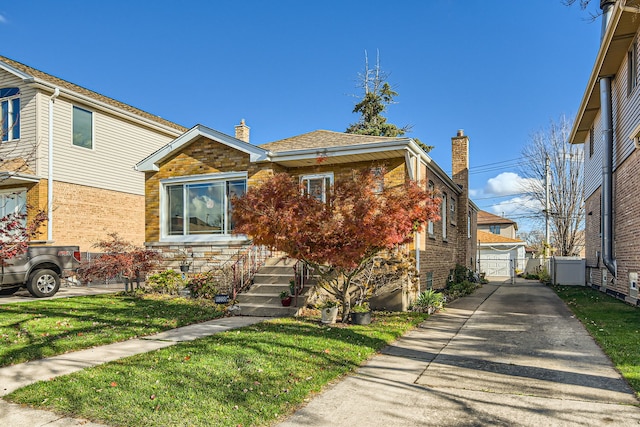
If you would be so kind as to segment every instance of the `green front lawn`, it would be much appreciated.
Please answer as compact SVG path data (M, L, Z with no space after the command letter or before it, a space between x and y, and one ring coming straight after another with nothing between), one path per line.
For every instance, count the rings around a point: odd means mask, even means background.
M5 398L10 400L56 411L62 414L83 417L116 426L242 426L267 425L292 411L329 382L355 369L370 356L424 320L427 315L412 313L377 313L372 324L365 326L324 325L312 320L277 319L109 363L70 375L35 384L16 391Z
M0 305L0 367L125 340L216 318L224 315L220 307L210 302L180 298L167 298L146 296L141 298L119 295L99 295L93 296L66 298Z
M557 286L554 289L576 316L584 325L623 376L640 397L640 309L632 306L594 289L583 287Z

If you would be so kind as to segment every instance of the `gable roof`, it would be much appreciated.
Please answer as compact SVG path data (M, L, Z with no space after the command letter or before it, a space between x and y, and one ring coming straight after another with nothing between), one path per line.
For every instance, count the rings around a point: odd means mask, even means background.
M187 128L165 119L103 95L67 81L51 75L6 57L0 55L0 69L4 70L12 74L21 79L26 83L38 86L43 86L53 91L54 88L59 88L61 92L73 95L93 101L123 112L128 113L155 123L158 125L180 132L185 132Z
M591 126L600 110L600 88L599 81L600 77L615 75L626 57L628 49L640 26L640 17L638 13L638 7L640 3L636 0L629 0L625 2L616 1L613 6L607 29L602 40L600 48L573 125L569 139L570 143L577 144L585 142L589 135Z
M371 143L399 141L407 142L410 138L383 137L377 136L353 134L324 130L317 130L311 132L260 145L260 147L273 153L285 151L306 149L348 146Z
M142 172L158 171L161 162L169 157L176 151L180 150L201 137L205 137L211 140L221 143L230 147L249 154L252 162L263 160L267 158L267 151L263 149L220 132L202 125L196 125L179 137L159 149L143 160L136 164L135 169Z
M488 212L484 211L479 211L477 215L477 225L483 225L504 224L513 225L517 228L517 223L514 221L507 218L492 214Z
M477 230L477 237L479 244L520 244L524 246L525 242L519 239L514 239L496 234L480 230Z

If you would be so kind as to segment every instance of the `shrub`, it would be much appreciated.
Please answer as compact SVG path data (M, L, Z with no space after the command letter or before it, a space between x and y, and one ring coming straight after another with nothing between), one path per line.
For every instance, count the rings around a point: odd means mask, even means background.
M149 292L173 295L178 295L179 290L183 288L185 284L181 274L173 270L171 269L149 276L144 286L145 290Z
M191 295L196 298L204 298L213 299L218 292L218 281L214 274L210 272L206 272L204 273L197 273L188 279L186 287L191 290Z
M444 306L444 295L441 293L431 289L429 289L421 293L416 300L412 307L413 311L424 313L440 309Z
M462 265L457 264L455 268L451 272L451 280L448 280L447 285L448 287L452 284L461 283L465 281L469 281L471 282L476 280L475 274L471 270L466 267Z
M456 283L450 283L445 290L448 297L447 300L450 301L472 293L476 290L479 285L475 283L468 280L463 280L462 282Z
M545 284L550 284L551 282L551 278L546 268L542 268L538 274L540 282L544 283Z

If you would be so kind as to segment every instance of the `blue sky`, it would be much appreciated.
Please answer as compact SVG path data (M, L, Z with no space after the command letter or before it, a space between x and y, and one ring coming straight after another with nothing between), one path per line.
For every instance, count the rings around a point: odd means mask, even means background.
M479 208L525 222L517 203L510 203L517 177L520 154L530 135L564 114L571 117L577 110L598 50L600 22L589 22L589 14L578 7L567 7L559 0L490 0L352 1L348 0L298 1L138 1L0 0L0 54L188 127L199 123L229 134L243 117L251 128L251 143L260 144L319 129L342 131L359 117L351 112L361 93L356 86L358 73L363 70L365 49L372 64L378 50L381 66L399 95L386 114L390 122L400 126L413 125L411 135L436 148L429 155L447 172L451 167L450 138L461 128L470 138L470 185Z

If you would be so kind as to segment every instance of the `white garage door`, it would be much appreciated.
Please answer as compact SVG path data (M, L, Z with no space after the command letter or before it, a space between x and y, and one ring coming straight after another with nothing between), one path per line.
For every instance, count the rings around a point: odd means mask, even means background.
M509 252L504 254L492 254L491 257L483 258L480 259L480 271L485 273L486 277L511 277L511 269L512 269L510 256Z

